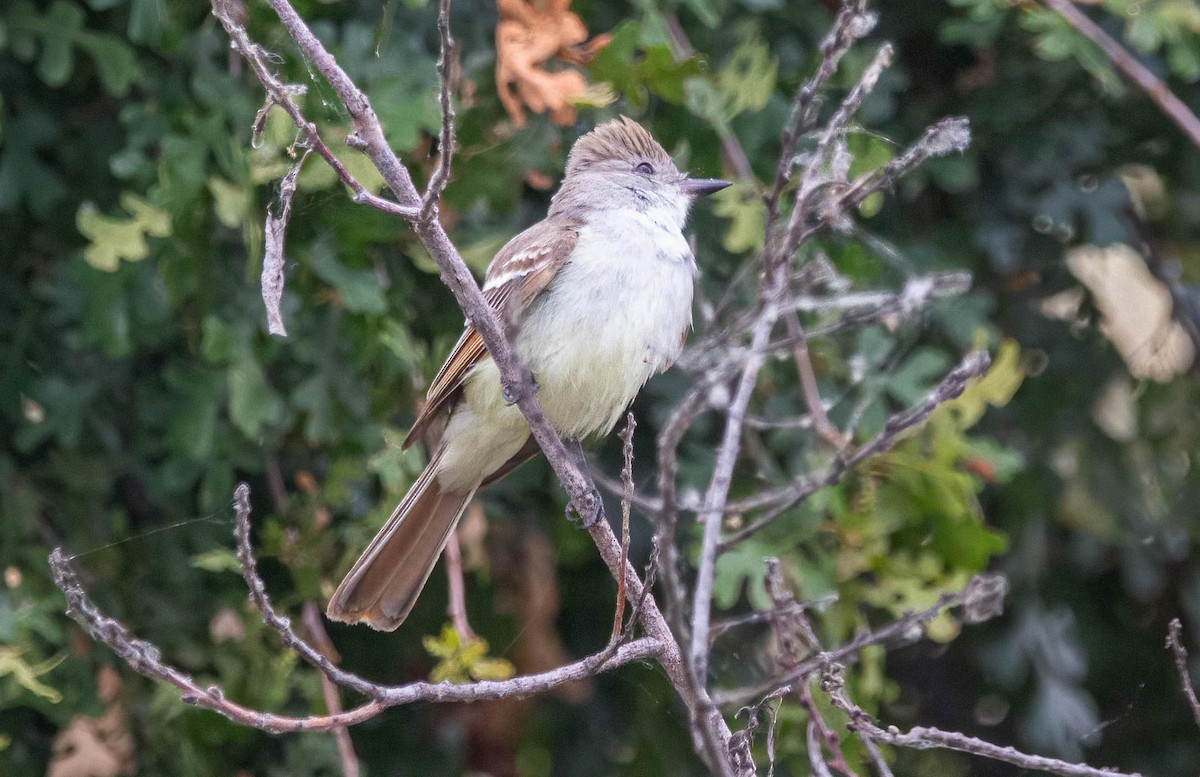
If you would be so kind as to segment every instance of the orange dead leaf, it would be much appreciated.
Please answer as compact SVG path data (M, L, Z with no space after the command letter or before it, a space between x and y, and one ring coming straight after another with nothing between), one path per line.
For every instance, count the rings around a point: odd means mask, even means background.
M526 109L536 113L549 113L551 121L561 126L570 125L574 119L573 101L586 91L588 85L582 74L573 69L547 70L541 65L551 58L577 65L587 63L611 38L607 35L600 35L588 41L586 28L580 18L568 10L570 0L496 0L500 18L496 31L497 64L496 77L499 96L512 121L519 126L524 126Z
M316 482L314 477L310 472L302 470L296 474L295 481L298 488L306 494L311 495L316 492Z
M541 191L546 191L550 189L554 186L554 179L544 173L533 169L526 170L524 177L526 184L532 188Z
M979 458L971 457L963 460L961 464L962 468L969 473L977 476L988 482L996 482L996 473L994 467L988 462Z

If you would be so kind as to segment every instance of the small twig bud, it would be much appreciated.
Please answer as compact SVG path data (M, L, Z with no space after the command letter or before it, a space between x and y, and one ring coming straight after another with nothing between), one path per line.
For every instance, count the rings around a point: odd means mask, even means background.
M956 152L960 153L966 150L971 140L969 121L964 117L946 117L928 128L922 143L928 155L934 157L944 156Z

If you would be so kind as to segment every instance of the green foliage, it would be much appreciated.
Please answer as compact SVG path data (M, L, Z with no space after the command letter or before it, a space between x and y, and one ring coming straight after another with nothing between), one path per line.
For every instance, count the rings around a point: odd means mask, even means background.
M668 45L660 39L652 43L645 25L625 21L612 31L612 40L598 54L589 69L593 78L610 83L615 91L637 107L644 109L652 95L677 104L685 101L685 85L689 77L701 72L701 64L694 58L677 63Z
M438 660L429 675L430 682L449 682L459 684L475 680L505 680L515 675L515 668L511 662L502 658L488 657L489 646L487 641L476 636L465 640L451 624L445 624L439 637L427 636L421 641L426 652Z
M85 26L85 13L83 8L69 0L54 0L42 14L31 2L20 0L10 5L2 19L5 35L0 40L0 48L8 48L17 60L34 64L35 72L46 85L53 88L63 87L75 72L75 49L80 49L91 57L99 81L108 92L117 97L125 96L138 73L134 50L116 35L89 30Z
M172 0L48 0L0 7L0 372L0 773L22 777L46 774L53 735L76 714L100 714L95 674L116 660L68 623L44 562L51 543L70 549L103 607L164 648L164 657L244 704L295 714L324 714L321 685L248 610L229 535L231 488L245 478L255 488L255 541L275 602L295 619L306 602L320 602L420 471L426 454L400 445L424 388L463 324L427 255L398 221L352 203L319 158L305 161L287 243L286 341L267 336L258 292L263 220L297 154L295 128L278 108L250 135L263 95L202 4ZM878 40L897 43L897 58L846 137L850 176L887 162L939 115L968 115L976 142L967 153L930 164L862 207L860 231L819 240L802 259L824 255L854 289L897 289L909 275L958 267L976 271L977 288L911 318L840 331L810 344L830 418L862 443L890 416L917 403L969 347L988 347L993 369L920 429L720 557L714 593L719 619L767 607L762 559L778 556L827 645L933 600L985 567L1011 573L1010 615L996 627L966 627L951 613L928 625L929 642L890 654L870 649L849 675L854 698L889 723L943 723L946 710L1003 708L998 730L980 716L981 734L1032 749L1163 774L1192 773L1200 754L1160 644L1166 617L1200 623L1197 529L1187 507L1200 502L1198 393L1191 378L1103 393L1128 372L1085 315L1067 324L1038 314L1040 299L1074 285L1060 262L1065 244L1132 240L1123 220L1129 163L1160 189L1151 232L1179 256L1185 283L1199 278L1193 207L1200 193L1197 154L1141 93L1125 86L1099 50L1043 6L990 0L953 0L945 4L881 3ZM720 138L738 140L758 181L740 180L693 214L704 297L744 299L750 285L731 286L737 266L762 243L762 190L777 161L779 129L831 18L822 4L761 0L618 4L576 0L590 31L614 35L587 70L598 90L573 128L508 124L493 87L493 6L454 4L453 25L460 47L459 148L442 215L472 268L480 272L503 242L545 212L548 193L525 183L558 176L576 132L619 112L645 122L694 174L725 175ZM571 657L603 645L612 616L612 583L583 534L561 520L561 495L541 464L530 464L483 496L492 529L468 582L472 625L487 638L465 643L444 626L444 586L438 573L400 634L330 628L344 666L385 682L499 677L527 667L499 562L517 531L545 531L556 542L561 608L551 622ZM531 772L571 775L692 773L699 768L665 680L632 666L566 699L538 699L506 721L510 736L485 765L462 762L464 719L443 708L400 709L353 733L366 773L452 774L512 762ZM301 2L298 8L371 98L392 143L420 183L432 172L437 125L435 3ZM329 736L267 736L181 705L175 692L121 669L140 775L338 774L337 750ZM1084 8L1187 99L1200 73L1199 13L1193 0L1109 1ZM382 182L364 158L344 145L347 119L261 3L249 2L248 23L282 77L307 88L302 107L359 182L378 193ZM805 428L769 434L734 473L735 497L782 485L828 464L834 453ZM718 685L756 681L771 659L770 637L749 628L721 636L713 663ZM654 483L652 440L687 381L672 373L652 382L638 403L638 484ZM807 412L790 360L766 366L754 416L785 421ZM804 711L790 700L778 710L777 774L808 773ZM705 420L681 446L681 488L704 487L720 426ZM965 773L959 756L895 752L897 774ZM871 47L849 54L820 111L826 117L865 65ZM673 55L667 14L674 14L699 53L683 60ZM1106 413L1131 417L1131 432L1114 438ZM811 332L841 321L837 312L804 317ZM645 560L649 544L635 520L633 559ZM620 465L611 441L597 457L610 473ZM841 744L853 764L860 746L848 735Z
M766 43L747 26L725 64L710 78L690 78L685 83L688 109L720 132L727 131L731 121L740 114L747 111L756 112L763 109L775 91L777 63L770 55Z
M97 269L108 271L116 271L122 259L133 262L145 259L151 253L145 237L167 238L171 235L170 215L132 195L126 195L122 197L122 207L131 214L128 218L108 218L96 212L95 208L86 204L81 207L77 215L76 226L80 234L89 240L89 245L84 252L85 261Z

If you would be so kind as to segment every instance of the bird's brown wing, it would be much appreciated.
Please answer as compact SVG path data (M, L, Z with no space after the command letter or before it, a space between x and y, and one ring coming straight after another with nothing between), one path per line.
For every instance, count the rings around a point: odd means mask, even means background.
M552 217L536 224L510 240L495 257L487 270L483 292L485 298L499 316L502 323L510 333L518 326L523 313L567 261L578 240L578 224L568 219ZM403 445L405 449L418 439L431 422L450 406L459 393L468 373L486 354L486 348L481 337L474 327L468 326L430 385L426 399Z

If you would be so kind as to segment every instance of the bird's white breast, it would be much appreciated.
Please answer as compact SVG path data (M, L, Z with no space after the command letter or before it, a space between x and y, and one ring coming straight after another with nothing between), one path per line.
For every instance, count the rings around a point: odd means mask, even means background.
M610 431L647 379L676 360L690 322L696 267L675 212L610 210L590 216L580 229L578 241L567 262L519 322L516 340L517 354L531 370L539 386L537 396L549 420L564 435L579 437ZM529 432L519 409L503 402L496 366L487 358L473 369L465 388L464 402L452 417L444 438L446 444L440 476L444 484L490 474L521 448Z
M540 384L539 398L549 418L564 435L581 436L609 431L649 377L673 363L680 353L683 335L690 323L696 268L688 246L674 219L656 219L653 212L626 211L604 212L585 224L570 259L522 323L517 340L518 351Z

